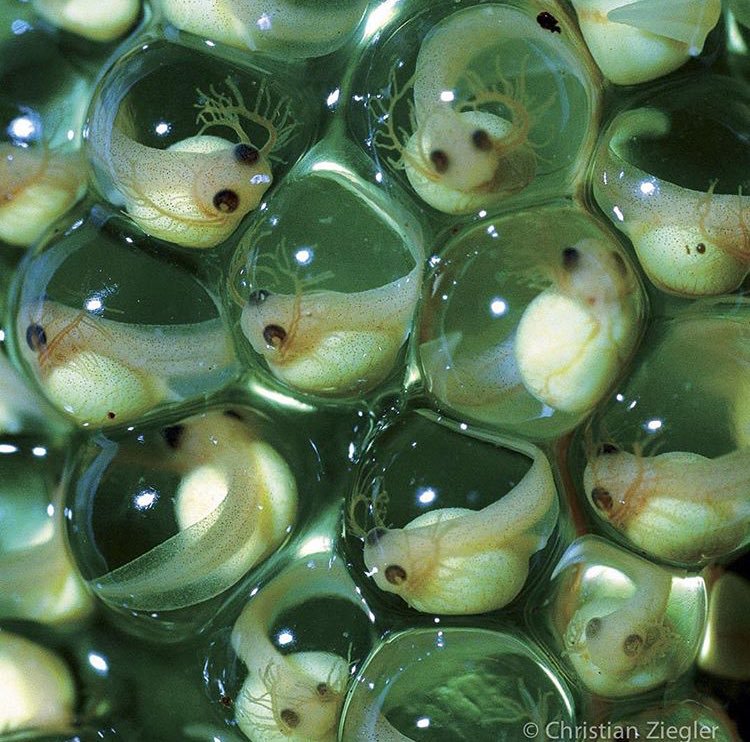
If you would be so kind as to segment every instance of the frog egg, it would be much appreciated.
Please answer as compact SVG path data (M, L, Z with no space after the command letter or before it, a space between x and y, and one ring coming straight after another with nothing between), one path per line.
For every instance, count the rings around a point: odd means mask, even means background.
M713 77L685 86L671 85L660 92L659 97L642 100L640 107L618 114L605 134L595 163L594 198L616 227L631 239L640 262L649 279L661 290L684 296L718 295L738 289L750 269L750 251L747 225L750 200L743 193L744 175L747 159L744 142L744 121L737 107L747 96L747 90L726 79ZM702 143L700 157L683 144L699 136Z
M133 237L124 220L96 208L79 219L71 232L53 237L47 245L41 245L22 272L13 328L13 350L49 401L82 426L120 425L165 404L198 396L224 385L237 369L233 345L211 294L176 265L164 263L131 247L143 236ZM167 290L172 297L169 304L152 301L152 292Z
M602 226L578 210L557 204L483 219L449 239L437 249L440 259L428 280L423 299L418 357L427 391L439 407L460 416L524 435L556 437L595 407L622 374L638 342L643 324L644 298L637 277L619 243ZM529 244L536 245L533 257L526 249Z
M297 516L297 487L288 462L275 448L261 440L252 420L232 411L208 411L149 434L147 448L145 433L136 434L134 442L126 439L89 496L92 501L80 504L99 520L103 501L128 495L128 486L134 486L128 517L142 520L151 509L155 514L146 517L139 543L124 548L128 557L119 556L120 564L108 563L106 572L101 575L101 558L96 565L82 564L87 573L94 572L88 583L98 597L113 608L152 612L173 611L197 605L222 593L236 583L245 573L279 547L291 531ZM171 535L158 526L165 506L160 504L161 492L174 492L170 501L178 530ZM139 452L144 460L131 474L124 473ZM113 524L122 524L122 504ZM83 486L91 487L83 473ZM149 461L149 451L154 451L154 461ZM112 441L100 444L112 448ZM95 461L91 465L95 467L104 465Z
M634 85L661 77L679 68L690 58L700 55L708 33L716 26L721 14L721 0L661 0L657 3L647 0L572 0L583 36L593 57L605 76L612 82L619 85Z
M95 94L88 123L88 143L100 190L109 200L123 208L147 235L188 248L212 249L229 238L246 215L259 207L275 176L288 160L296 158L304 146L296 147L304 129L311 135L316 120L301 96L285 92L282 79L257 70L244 71L164 42L153 42L134 60L135 51L120 59ZM157 115L149 101L160 99L166 86L172 91L169 106ZM189 63L197 72L189 79L184 76L184 65Z
M623 536L631 546L654 558L694 569L716 559L725 559L750 543L750 505L747 498L750 462L736 415L741 403L743 372L750 358L748 310L747 302L713 302L692 307L668 320L654 322L634 362L634 371L579 439L578 451L571 455L571 468L591 511L614 537ZM696 434L694 420L701 420L700 434Z
M59 152L40 147L31 149L0 142L0 227L0 240L15 246L26 247L37 241L52 223L65 213L84 193L86 185L85 171L80 152Z
M593 693L608 698L620 698L634 695L656 687L684 672L696 656L703 630L706 605L705 586L702 579L678 575L619 548L597 536L585 536L577 539L567 549L553 572L555 596L552 606L552 621L562 648L572 668L585 687Z
M424 410L406 417L402 424L375 441L361 468L347 507L349 544L354 560L363 562L364 572L382 592L393 593L419 612L458 615L489 612L505 606L518 596L538 558L534 555L545 547L555 528L559 511L555 486L546 459L536 447L499 436L472 435ZM446 467L443 461L460 459L461 467ZM504 494L497 493L497 481L503 481ZM389 473L381 474L384 465Z
M399 362L411 328L421 286L423 263L422 235L413 226L416 220L378 188L362 179L356 171L327 162L313 152L300 166L302 173L281 186L270 209L245 237L234 259L245 282L237 303L243 302L239 323L245 343L254 351L253 362L260 357L274 378L293 391L325 397L347 398L365 394L404 369ZM315 209L327 218L303 223L297 218L302 209ZM357 233L342 233L338 227L341 219L357 220Z
M250 598L234 625L231 638L232 648L246 668L246 675L234 703L235 720L247 737L258 742L335 742L343 699L350 674L350 658L363 650L362 640L372 640L366 607L341 561L327 551L319 551L294 562ZM226 677L219 686L232 685L232 677ZM325 630L312 629L322 619Z
M32 0L33 8L49 22L58 27L97 42L111 42L122 36L135 24L140 12L140 0L109 0L105 3L101 3L96 0Z
M286 58L306 58L323 56L336 50L349 40L363 16L367 6L366 0L332 0L322 6L310 0L297 1L281 0L228 0L159 0L166 19L180 29L242 49L248 49Z
M601 91L600 76L568 12L558 4L550 14L552 29L537 10L495 2L457 9L434 4L421 13L384 25L375 38L353 78L354 90L368 101L366 107L353 107L347 112L352 130L368 152L389 169L424 202L441 213L466 214L489 208L540 201L578 190L595 140Z
M23 637L7 631L0 631L0 675L3 680L3 692L0 698L0 735L27 729L45 729L68 726L73 722L76 699L76 685L68 667L56 654L42 646Z
M369 657L359 671L345 702L341 735L348 740L403 742L423 736L425 728L432 739L515 739L519 729L533 721L542 730L551 722L573 725L571 689L543 650L527 637L506 632L444 626L439 629L412 629L389 634Z
M64 542L62 512L62 488L58 485L61 474L57 453L42 438L43 446L26 447L27 438L21 438L11 454L7 452L0 458L0 516L4 525L0 532L0 619L35 621L52 626L77 622L89 615L93 607L91 597L72 562Z
M748 618L750 614L750 582L735 572L725 572L710 586L708 616L706 629L697 663L701 670L715 676L743 682L750 680L750 644L748 640L750 633Z

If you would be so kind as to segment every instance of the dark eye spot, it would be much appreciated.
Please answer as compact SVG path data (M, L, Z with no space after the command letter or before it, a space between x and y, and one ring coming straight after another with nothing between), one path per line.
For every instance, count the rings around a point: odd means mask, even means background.
M600 632L602 623L601 618L595 617L588 621L585 628L585 634L587 639L592 639L596 637Z
M609 455L621 452L619 448L613 444L609 443L602 443L597 450L597 455Z
M429 156L430 160L438 173L442 174L446 172L449 166L449 159L445 151L437 149L431 152Z
M173 426L168 426L162 430L162 436L169 447L175 450L179 448L184 432L184 425L175 425Z
M232 190L227 189L217 192L213 199L213 206L219 211L223 213L232 213L238 209L240 200L238 194Z
M107 414L108 419L113 420L116 418L116 413L112 411L108 411Z
M472 143L479 151L488 151L492 149L493 145L490 136L486 130L479 129L472 132Z
M30 324L26 330L26 341L28 346L32 351L37 352L45 349L47 344L47 338L44 328L38 324Z
M644 642L643 638L637 634L632 634L625 638L623 646L623 651L627 656L632 657L638 654L642 649Z
M374 546L378 544L383 535L387 532L385 528L377 527L368 532L365 538L366 544L370 546Z
M386 579L390 584L399 585L406 581L407 577L406 571L399 565L388 565L385 570L385 575Z
M696 245L696 249L699 254L704 254L706 251L706 245L703 243L699 243Z
M228 708L232 706L232 701L230 697L225 695L222 695L219 700L219 701L223 707Z
M324 682L320 682L316 687L316 691L319 696L324 698L330 694L331 690L328 684Z
M288 727L293 729L299 726L300 722L300 718L298 714L293 710L288 708L280 710L280 717L283 723Z
M563 250L562 257L562 265L565 270L570 271L575 270L580 261L580 253L575 247L568 247Z
M558 21L551 13L544 11L539 13L536 19L538 24L544 29L554 33L561 33L561 29Z
M608 512L612 509L613 503L612 497L608 491L601 487L594 487L591 494L592 500L597 508L606 512Z
M248 297L248 304L253 306L257 306L261 304L270 296L270 292L264 289L259 289L261 290L256 290L250 293Z
M263 337L268 346L275 348L281 347L287 336L286 331L281 327L277 325L267 325L263 331Z
M234 149L234 155L236 160L241 163L251 165L257 163L260 156L259 150L245 143L239 143Z

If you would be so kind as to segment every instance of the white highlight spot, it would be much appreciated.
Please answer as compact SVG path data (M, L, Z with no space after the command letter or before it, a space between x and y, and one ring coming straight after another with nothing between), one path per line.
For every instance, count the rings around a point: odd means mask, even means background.
M36 457L37 457L41 458L45 456L47 452L47 449L41 446L35 446L32 450L32 454Z
M419 503L426 505L432 503L436 498L436 492L431 488L427 488L422 490L418 496Z
M507 303L501 298L494 298L491 303L490 306L491 313L496 317L504 315L507 311L508 307Z
M279 645L284 646L288 645L294 642L294 635L290 631L286 630L279 633L277 639Z
M90 312L95 312L100 311L103 307L102 299L98 296L91 296L86 302L86 309Z
M272 22L270 17L267 13L263 13L260 17L256 23L257 27L262 31L266 31L270 30L272 26Z
M152 488L144 488L134 499L134 504L137 509L142 510L146 510L150 508L155 504L159 497L159 492Z
M650 431L657 431L662 427L663 423L662 421L657 419L652 419L646 424L646 428Z
M171 129L169 122L161 121L156 125L155 130L156 134L162 136L167 134Z
M106 674L109 669L108 664L105 658L98 654L94 652L88 652L88 659L90 666L100 674Z
M295 260L301 265L307 265L313 260L314 254L311 248L304 247L298 250L295 254Z
M36 127L34 122L29 116L22 116L12 120L8 128L11 137L22 140L27 140L33 137L36 132Z
M655 192L656 188L653 182L647 181L641 182L640 189L641 193L645 195L651 195Z
M334 107L338 103L340 95L340 90L341 89L337 88L328 95L326 102L329 108Z
M10 444L0 443L0 454L9 454L16 453L19 449L14 445Z
M622 212L618 206L614 206L613 211L615 215L618 219L619 221L624 222L624 216Z
M453 91L448 90L441 92L440 97L441 101L446 102L453 102L455 98Z
M422 717L416 721L416 726L421 729L424 729L429 728L430 724L430 719L426 717Z

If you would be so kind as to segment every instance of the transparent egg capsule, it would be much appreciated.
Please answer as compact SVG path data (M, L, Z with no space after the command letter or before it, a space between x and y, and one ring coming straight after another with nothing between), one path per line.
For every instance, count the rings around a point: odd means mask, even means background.
M709 604L706 628L697 662L699 668L712 676L746 683L750 680L750 581L739 574L732 572L725 572L709 584Z
M65 31L73 33L95 42L112 42L123 36L132 29L139 17L141 8L141 0L109 0L105 3L94 0L31 0L32 8L48 22Z
M15 619L55 625L79 622L90 614L94 604L65 547L62 505L61 468L58 453L28 438L2 438L0 444L0 619Z
M545 654L529 640L505 632L453 627L442 629L413 629L390 636L370 656L358 674L345 702L341 738L369 742L404 742L422 740L444 742L470 738L479 742L515 742L523 731L524 738L534 740L549 739L547 730L573 724L574 702L569 689Z
M750 420L747 407L748 384L745 380L750 350L750 305L729 303L687 312L673 320L656 323L645 338L643 352L636 360L635 371L586 432L579 436L579 449L585 453L585 461L578 454L572 464L591 511L631 545L657 559L692 567L732 554L750 543Z
M198 613L175 613L210 600L236 584L248 571L278 549L292 532L298 517L297 485L293 467L304 473L304 463L274 436L270 422L247 411L231 408L205 411L164 427L131 428L112 437L97 436L79 454L76 471L68 487L69 536L76 561L94 593L117 613L136 618L125 626L138 631L138 611L149 614L139 623L146 625L148 616L163 624L164 632L179 631L178 621L200 620Z
M552 576L555 596L551 608L551 623L558 644L574 674L589 692L607 698L617 698L635 695L657 687L678 677L687 670L697 655L704 626L706 603L705 585L702 578L675 573L621 549L598 537L589 535L578 539L570 545L556 566Z
M679 68L691 58L701 54L708 34L717 24L721 15L721 0L608 0L571 0L577 16L581 32L592 55L607 79L618 85L631 85L646 82L663 76Z
M33 16L21 6L0 26L0 250L5 244L24 248L34 242L83 195L86 184L85 164L80 152L80 133L87 101L89 83L79 64L66 56L54 38L36 27Z
M127 221L95 206L74 222L64 233L39 246L17 277L11 341L11 350L50 401L81 425L97 427L123 423L168 404L203 396L224 386L238 371L233 345L215 300L201 284L175 263L162 262L141 249L143 236L131 230Z
M735 726L717 701L709 698L701 698L700 700L688 699L677 701L665 700L661 703L607 723L606 727L613 739L648 739L648 735L655 739L669 739L669 735L676 739L699 740L703 739L721 742L742 742Z
M355 78L353 99L367 104L353 106L355 131L380 163L403 176L414 193L437 211L449 214L467 214L497 205L549 196L574 192L581 183L582 170L593 148L599 105L599 76L566 10L556 3L550 5L554 13L527 2L477 5L455 10L455 3L434 3L404 23L402 17L377 35L366 62L359 63L363 72Z
M351 37L362 19L368 4L366 0L328 0L323 3L312 0L157 0L167 21L185 31L242 49L260 52L285 59L301 59L326 55L343 46Z
M719 295L738 289L750 269L750 233L747 228L750 211L748 196L743 194L750 157L746 143L748 124L745 108L750 97L750 89L742 83L724 77L706 76L668 85L616 116L605 132L595 161L593 191L596 202L617 228L630 238L645 273L658 289L683 296Z
M457 227L431 263L436 267L426 283L420 321L418 355L426 391L442 410L532 437L554 437L575 426L605 395L623 373L640 337L645 311L644 293L621 245L603 227L582 212L565 205L552 205L493 218L488 217L462 231Z
M112 203L123 207L141 230L154 237L188 248L211 248L223 242L233 233L245 215L258 207L271 184L289 162L297 158L315 129L316 117L300 94L287 93L284 77L260 67L238 68L195 50L157 41L142 45L118 59L97 90L88 118L88 143L100 190ZM167 101L164 97L164 89L171 91ZM187 65L192 74L184 74Z
M515 599L528 579L530 569L543 561L538 552L545 548L556 526L559 513L558 498L550 466L541 450L529 443L497 436L486 436L440 418L425 410L408 414L403 421L374 440L362 464L347 504L347 544L354 561L380 590L397 595L411 607L421 612L459 615L490 612L504 607Z
M70 726L73 720L77 699L77 691L74 678L68 666L59 655L43 646L20 635L6 630L0 630L0 676L2 680L2 698L0 702L0 734L4 735L25 730L44 730Z
M369 652L374 639L373 617L339 558L329 552L331 539L322 539L317 550L313 539L301 550L306 551L260 588L254 588L233 624L230 637L223 633L217 641L207 675L211 695L218 691L222 713L226 721L254 742L335 742L344 698L350 678Z
M392 376L403 387L405 343L410 334L421 285L425 253L418 222L377 186L359 176L356 157L352 165L343 157L334 162L325 158L326 149L314 149L286 180L255 224L243 237L235 257L233 296L241 308L240 326L245 348L249 345L254 353L249 365L257 367L259 357L274 377L291 390L323 397L354 397L367 393ZM314 214L315 218L300 220L300 213ZM355 225L353 229L341 230L341 224Z

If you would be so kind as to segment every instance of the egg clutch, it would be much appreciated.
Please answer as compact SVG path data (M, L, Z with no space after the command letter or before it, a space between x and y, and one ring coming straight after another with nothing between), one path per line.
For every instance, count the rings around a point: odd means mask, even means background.
M0 513L0 741L125 739L328 742L556 739L600 725L613 739L644 738L653 725L736 742L748 733L737 710L747 701L750 589L741 565L750 540L750 181L750 6L746 0L122 0L6 0L0 11Z

